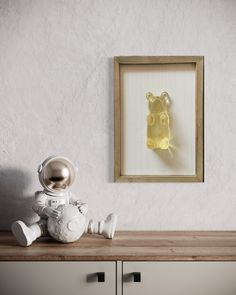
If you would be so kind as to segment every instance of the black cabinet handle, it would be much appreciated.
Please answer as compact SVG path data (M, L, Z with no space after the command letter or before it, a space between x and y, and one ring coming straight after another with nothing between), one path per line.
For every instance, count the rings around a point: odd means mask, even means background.
M139 272L134 272L132 273L133 277L133 282L141 282L141 273Z
M105 272L97 272L97 282L105 282Z

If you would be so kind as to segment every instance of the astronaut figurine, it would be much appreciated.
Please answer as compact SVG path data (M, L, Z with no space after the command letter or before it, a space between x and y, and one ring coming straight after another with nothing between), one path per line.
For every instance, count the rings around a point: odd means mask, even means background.
M36 223L28 226L22 221L17 221L12 224L12 232L21 246L29 246L38 238L49 234L56 239L62 242L71 242L77 240L84 233L91 233L100 234L111 240L114 236L117 220L117 215L113 213L109 214L106 219L99 222L95 222L92 220L86 220L85 216L88 210L88 205L77 199L69 190L75 180L77 169L69 159L61 156L53 156L48 158L39 166L38 171L39 180L44 189L35 193L35 202L32 208L40 216L40 220Z

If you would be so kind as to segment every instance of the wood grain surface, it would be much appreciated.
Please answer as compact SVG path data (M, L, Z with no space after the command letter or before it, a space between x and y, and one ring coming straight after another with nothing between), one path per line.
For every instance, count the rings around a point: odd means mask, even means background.
M0 232L0 260L3 261L67 261L125 261L236 261L236 231L201 231L195 232L185 231L165 231L161 232L153 231L118 231L113 240L109 240L97 235L84 235L78 242L67 244L62 244L53 240L49 237L38 240L29 247L20 247L17 242L10 232Z

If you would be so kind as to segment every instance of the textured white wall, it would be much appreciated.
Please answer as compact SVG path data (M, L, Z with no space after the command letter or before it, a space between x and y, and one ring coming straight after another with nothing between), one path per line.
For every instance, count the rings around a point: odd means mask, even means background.
M63 154L76 162L79 168L78 180L73 190L90 205L90 216L101 218L110 211L117 211L120 216L118 229L176 229L236 229L236 223L236 65L236 1L152 0L99 0L86 0L82 1L68 0L20 0L10 1L0 0L0 205L0 229L8 229L12 221L19 218L29 221L33 218L31 207L34 191L40 188L36 174L37 165L47 156L53 154ZM193 184L154 184L137 183L131 184L117 184L112 182L113 166L113 75L112 58L116 55L205 55L205 183Z

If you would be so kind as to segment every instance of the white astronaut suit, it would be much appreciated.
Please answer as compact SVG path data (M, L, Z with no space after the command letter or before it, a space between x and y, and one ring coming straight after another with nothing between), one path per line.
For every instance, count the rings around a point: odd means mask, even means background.
M35 240L41 236L48 235L47 224L47 219L52 217L56 219L60 217L61 211L57 210L58 206L71 204L77 207L80 213L85 216L88 210L88 206L73 195L69 190L75 179L76 175L77 169L69 159L61 156L53 156L46 159L38 168L38 174L40 182L44 189L43 191L39 191L35 193L35 202L32 208L40 216L40 220L36 223L28 226L22 221L17 221L12 224L12 232L21 246L30 246ZM87 221L84 230L87 233L94 233L103 235L106 238L112 239L114 236L117 220L117 214L112 213L107 216L106 220L95 222L92 220Z

